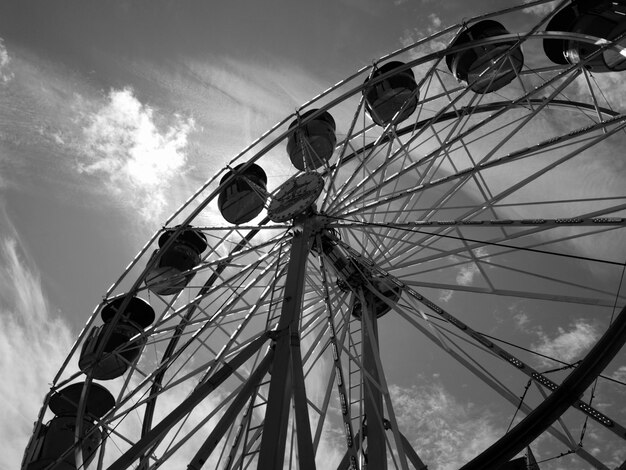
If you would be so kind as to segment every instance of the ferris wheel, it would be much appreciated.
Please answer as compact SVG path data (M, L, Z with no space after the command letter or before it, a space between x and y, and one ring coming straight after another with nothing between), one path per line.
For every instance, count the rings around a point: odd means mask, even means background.
M626 1L564 1L525 31L508 30L526 10L550 3L540 0L466 20L390 53L324 91L266 132L210 179L148 241L96 307L58 373L44 402L24 457L22 469L283 469L436 469L438 463L408 437L392 387L401 372L418 375L430 356L443 373L459 374L459 384L471 377L473 390L517 419L483 452L467 460L462 469L539 468L529 447L549 435L570 455L592 468L606 469L615 462L578 444L574 429L588 426L623 448L626 426L588 397L610 362L626 365L618 354L626 338L625 295L619 291L624 268L626 194L619 178L626 141L626 115L615 98L615 75L626 69ZM555 362L561 371L545 371L543 357L531 338L514 332L513 317L519 307L565 325L583 311L601 323L604 332L580 363ZM328 445L340 452L338 461L328 462ZM496 329L488 312L497 311L503 326Z

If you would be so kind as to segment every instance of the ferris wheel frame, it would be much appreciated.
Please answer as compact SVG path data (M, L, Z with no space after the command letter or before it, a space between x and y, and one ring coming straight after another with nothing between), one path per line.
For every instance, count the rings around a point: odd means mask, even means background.
M363 156L389 145L389 151L395 155L408 154L415 151L411 146L419 137L447 122L457 122L466 118L471 119L483 113L491 113L487 118L474 123L463 132L440 144L429 154L416 160L409 160L410 164L393 174L390 181L397 185L401 176L422 165L428 165L442 152L458 143L481 127L497 122L498 118L511 110L530 107L531 111L520 124L514 124L514 129L520 128L546 110L547 106L568 108L596 113L599 120L590 125L523 148L518 148L516 152L491 160L489 156L469 170L461 169L438 179L424 180L421 184L408 191L395 188L381 202L378 198L380 187L373 185L365 190L365 183L359 186L355 176L350 176L339 188L327 188L319 210L302 217L296 217L293 224L276 224L266 218L254 224L231 228L222 226L203 227L204 233L216 233L218 242L205 257L204 265L193 269L197 272L212 270L203 286L195 286L195 296L178 307L173 307L179 300L179 295L162 302L161 326L171 318L177 316L181 318L179 325L161 329L160 334L170 338L160 364L138 384L133 385L139 390L148 383L152 382L149 393L138 400L146 408L142 426L142 438L132 444L130 449L109 468L114 469L126 468L137 459L147 466L151 465L149 455L151 450L178 421L183 419L200 401L221 384L238 374L241 384L223 403L231 403L205 443L214 443L218 436L228 433L245 407L245 403L254 398L259 384L272 365L267 403L269 419L262 425L265 432L261 432L260 468L278 468L284 456L288 428L290 399L284 397L293 393L295 427L298 431L297 439L300 468L315 468L314 442L318 442L322 427L318 425L313 437L310 433L309 406L305 390L305 370L303 363L311 359L313 352L309 349L303 358L299 343L302 328L312 331L315 320L303 312L312 305L306 297L305 284L308 276L319 276L321 289L320 297L326 299L325 309L330 312L328 326L316 333L318 341L331 330L334 340L325 339L325 350L335 349L337 357L350 353L351 349L341 345L341 335L345 339L350 336L348 325L350 321L347 294L329 292L331 283L324 265L324 257L320 256L321 268L308 275L306 259L316 238L319 240L321 229L331 229L341 231L368 224L348 217L365 212L369 203L372 207L379 207L403 200L406 208L412 195L455 181L468 180L481 171L522 159L526 156L581 138L582 147L591 147L626 128L626 115L598 105L594 95L592 104L557 98L564 88L580 74L585 74L583 62L561 67L546 68L543 72L557 71L553 78L543 81L539 87L521 95L515 100L481 103L457 107L471 91L462 86L455 90L444 89L444 94L420 101L420 105L424 106L454 92L455 96L448 105L442 106L431 116L403 127L398 127L395 122L389 123L373 141L353 150L352 139L363 138L375 125L367 125L353 134L357 119L362 113L363 99L359 100L348 134L338 145L339 153L336 163L330 164L320 173L333 182L343 169L354 163L357 169L351 175L366 171L366 160ZM195 390L185 399L180 402L176 410L153 427L152 422L157 399L164 389L163 378L186 348L193 346L210 327L211 321L218 321L218 313L205 312L208 321L199 321L193 316L203 308L200 304L207 296L225 286L248 279L243 276L252 273L256 268L241 267L241 273L224 278L232 260L254 254L266 247L270 247L258 261L258 267L274 256L274 261L268 261L254 282L261 286L261 281L271 269L281 273L286 282L284 286L268 285L259 301L269 304L250 304L244 294L236 293L235 300L250 310L238 325L253 323L256 310L271 304L267 297L282 293L283 301L280 315L268 313L268 326L273 319L277 327L260 331L258 335L239 342L236 336L225 341L220 351L214 351L215 357L204 365L205 369ZM334 109L362 92L366 85L362 83L343 91L346 86L375 68L376 64L364 68L316 97L301 107L297 114L284 119L233 159L225 169L218 173L204 185L177 211L165 222L164 227L171 227L174 221L178 222L171 238L160 250L166 250L185 227L190 226L232 180L227 179L216 186L216 181L237 163L244 162L238 170L242 172L268 154L291 135L295 130L284 130L285 124L315 104L322 103L317 111L309 114L302 121L303 125L313 120L323 112ZM623 228L626 224L623 218L614 216L615 212L623 211L626 205L622 204L574 217L525 219L513 220L507 219L475 220L474 215L488 212L484 208L464 213L461 218L436 220L424 219L386 221L384 230L407 230L414 234L429 227L428 237L432 239L450 236L451 228L468 227L475 229L485 228L522 227L520 231L502 236L487 242L500 247L514 240L531 236L555 227L580 227ZM143 285L147 274L156 260L149 261L144 268L139 268L140 261L144 261L162 231L158 231L146 244L119 279L108 290L103 301L95 310L54 380L55 385L44 402L37 425L42 425L49 399L54 391L75 380L81 372L63 376L65 370L77 351L79 345L97 320L97 315L109 301L119 298L124 299L112 324L120 320L122 313L133 295L148 291ZM397 281L404 294L419 302L459 331L478 343L478 347L525 372L533 380L554 393L550 396L558 397L559 385L554 382L448 312L416 290L415 286L404 284L401 279L386 271L374 261L370 260L373 271L379 275ZM400 71L428 64L434 72L422 79L421 84L434 75L438 63L447 55L476 47L517 40L516 44L543 38L558 38L600 44L597 55L612 47L623 53L624 49L612 42L602 41L588 35L536 31L549 17L545 17L530 33L522 35L512 34L477 41L427 54L406 62ZM389 421L384 423L382 415L378 424L368 423L368 450L378 448L381 458L386 460L393 447L398 454L398 468L408 468L408 461L416 467L421 460L414 450L407 448L408 441L401 433L387 397L390 392L369 390L369 394L380 402L385 401ZM597 369L587 368L587 380L593 381L623 344L624 315L623 310L604 336L614 346L607 348L598 346L584 361L596 363ZM370 337L371 357L362 359L374 373L375 382L384 382L383 366L376 352L378 348L375 330L376 318L363 314L362 327ZM456 351L448 350L450 354L511 403L517 404L518 397ZM575 392L570 403L601 424L604 419L611 420L611 425L605 425L623 439L626 435L625 428L579 399L580 390L572 388ZM92 380L88 373L83 392L77 407L76 445L69 452L74 452L78 465L82 465L82 453L78 443L85 437L82 431L82 417L85 413L85 400ZM456 25L382 58L377 63L385 62L447 33L461 29L464 25ZM247 379L236 370L257 354L267 343L271 343L270 352L261 359ZM432 327L432 321L427 319L424 325L411 321L420 332L445 349L440 330ZM351 294L361 298L361 306L366 309L367 302L364 297L367 290L383 302L393 304L370 284ZM106 426L105 422L114 422L115 412L123 407L130 399L131 394L117 401L116 408L108 415L97 421L97 425L107 427L115 437L114 429ZM506 462L537 436L533 436L498 456L493 465ZM270 232L284 230L283 235L276 240L264 241L254 245L250 243L265 230ZM446 255L453 256L462 253L472 253L472 247L484 246L482 242L472 241L465 237L468 246L449 251ZM215 448L214 444L202 446L190 465L199 465L206 459L207 451ZM529 4L474 18L470 21L496 16L546 2L540 1ZM597 468L605 468L601 462L583 449L579 449L578 454ZM389 167L384 162L371 170L362 181L386 172ZM543 296L561 302L572 303L586 300L570 296ZM356 258L364 256L364 246L355 249L346 243L344 250ZM332 297L344 310L344 315L336 317L332 314ZM494 295L513 296L524 294L520 292L493 290ZM568 444L571 439L552 427L550 432ZM349 198L356 195L366 204L356 208ZM345 458L353 456L363 459L363 451L348 451ZM396 149L392 149L392 145L406 134L411 139L400 143ZM120 399L131 385L128 376L120 393ZM381 82L394 73L390 72L374 79L371 83ZM584 139L599 130L603 133L585 143ZM407 239L395 234L394 243L406 243ZM178 345L181 338L190 334L192 338L185 342L183 347ZM463 469L484 468L475 463L470 463ZM536 97L544 90L551 91L545 99ZM529 406L522 404L521 409L533 416ZM286 262L280 258L288 248L290 252ZM220 253L218 248L228 244L233 247ZM100 452L98 467L104 465L103 452ZM157 327L146 330L146 337L157 331ZM531 245L520 249L542 251ZM185 374L179 381L187 380L194 375ZM329 398L333 377L325 394ZM395 305L388 306L400 312L402 307ZM184 333L187 327L197 328L190 333ZM423 287L430 288L439 286L420 283ZM131 365L133 371L140 371L136 363ZM371 410L382 410L381 405L372 406ZM584 391L590 382L578 386ZM386 438L386 431L391 431L393 438ZM587 299L590 305L597 303L595 299ZM542 299L541 295L534 293L532 298ZM275 436L282 436L277 442L272 442ZM245 328L236 327L233 334ZM332 321L342 322L339 328ZM341 366L335 374L341 376ZM564 380L561 390L568 385ZM573 151L577 154L582 151L578 148ZM545 426L549 427L559 416ZM167 451L165 458L174 453ZM303 327L303 314L307 319ZM527 71L536 75L537 70ZM624 300L618 293L617 300ZM558 85L561 79L567 83ZM405 312L403 317L412 318ZM613 265L624 266L615 261ZM606 307L611 303L605 299ZM132 409L140 408L136 403ZM597 344L604 346L604 340ZM65 454L59 457L59 461L64 458ZM361 442L366 438L361 434ZM304 311L301 306L304 298ZM353 355L350 360L357 361ZM328 407L328 398L324 399ZM332 97L338 90L337 97ZM353 208L342 212L347 207ZM231 241L232 236L238 241Z

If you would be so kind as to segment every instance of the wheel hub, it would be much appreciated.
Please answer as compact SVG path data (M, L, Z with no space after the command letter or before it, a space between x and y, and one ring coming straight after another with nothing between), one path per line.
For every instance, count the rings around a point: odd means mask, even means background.
M345 247L338 234L333 228L324 227L319 233L312 246L313 251L325 257L330 263L338 278L337 284L340 289L347 292L362 292L366 302L368 309L373 309L378 318L391 310L390 304L394 304L400 299L401 289L379 275L372 269L373 263L367 263L365 258L354 256L351 249ZM356 317L360 317L363 309L361 299L355 294L353 302L352 314Z

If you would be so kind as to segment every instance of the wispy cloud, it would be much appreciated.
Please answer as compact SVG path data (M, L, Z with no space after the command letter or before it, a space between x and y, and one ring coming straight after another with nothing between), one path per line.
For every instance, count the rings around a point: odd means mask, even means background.
M156 122L155 110L148 105L142 104L134 95L131 89L126 88L121 90L111 90L103 106L86 116L86 125L83 130L84 138L83 142L85 161L79 162L77 168L79 172L91 175L105 176L108 187L112 193L124 198L147 220L151 221L160 215L167 204L166 192L168 188L185 169L187 158L185 151L189 133L194 129L194 122L192 118L185 119L177 115L170 118L170 123L160 129Z
M384 4L376 1L368 0L340 0L345 6L351 9L354 9L372 16L380 16L384 8Z
M469 286L475 283L476 276L480 274L480 270L477 264L473 261L472 261L462 265L459 268L455 268L456 272L455 281L457 285L464 286ZM441 290L439 293L439 300L443 302L447 302L451 300L454 294L454 290ZM487 251L481 247L473 250L475 256L480 259L486 259ZM454 262L459 262L461 259L455 255L449 258Z
M456 282L461 285L466 286L473 284L475 279L476 275L480 273L480 270L476 262L472 261L472 262L465 265L461 267L456 277ZM487 251L484 247L479 247L479 248L472 250L474 254L477 259L482 260L489 261L489 258L487 258Z
M556 0L551 2L530 7L524 10L525 13L532 14L540 16L544 16L548 14L553 11L557 4L560 3ZM530 3L536 0L524 0L524 3Z
M619 381L626 382L626 366L621 366L612 374L612 378Z
M440 384L434 383L429 385L407 388L392 386L390 390L400 427L420 456L434 470L449 470L458 468L475 456L498 438L502 432L493 422L493 416L488 412L468 404L461 403Z
M6 83L12 79L14 75L9 69L9 64L11 59L5 46L2 38L0 38L0 83Z
M345 443L345 433L342 429L331 426L327 420L324 425L324 426L316 455L316 464L317 468L336 468L343 457L345 452L344 441Z
M599 102L599 106L622 110L626 107L626 98L622 92L623 82L623 75L619 72L610 72L606 73L589 74L589 84L584 76L579 76L573 84L572 89L578 99L588 102L592 99L591 92ZM592 91L588 88L591 84Z
M513 313L513 320L516 327L520 330L524 332L527 332L527 327L530 323L530 319L528 315L524 312Z
M26 261L15 238L2 238L0 242L0 319L2 326L0 330L0 373L3 379L0 383L0 395L2 402L0 409L0 439L8 452L3 453L3 468L18 468L24 451L33 429L33 425L44 397L54 376L71 345L73 335L67 324L54 315L43 291L38 271Z
M19 468L24 451L31 436L43 399L68 352L76 336L67 323L57 316L45 295L38 270L21 250L19 242L14 233L9 237L0 238L0 373L3 379L0 383L0 438L5 449L0 464L1 470ZM222 413L218 413L176 453L168 463L173 468L184 468L216 423ZM192 417L186 420L181 427L183 435L188 433L224 400L225 395L215 392L197 407ZM190 381L181 385L172 393L161 397L155 418L158 422L185 398L192 390L195 384ZM139 420L126 418L117 428L119 433L135 438L141 433ZM105 463L112 463L119 455L115 450L128 447L126 443L112 437L117 442L109 447ZM123 382L108 381L105 386L116 396ZM77 370L76 364L71 361L65 376ZM214 464L219 456L214 454L208 464Z
M425 24L410 30L406 30L400 40L403 46L408 46L413 43L422 38L433 34L439 31L442 26L442 20L436 13L431 13L426 17ZM443 49L447 46L447 41L452 36L448 34L442 39L436 39L429 42L416 51L416 56L431 53Z

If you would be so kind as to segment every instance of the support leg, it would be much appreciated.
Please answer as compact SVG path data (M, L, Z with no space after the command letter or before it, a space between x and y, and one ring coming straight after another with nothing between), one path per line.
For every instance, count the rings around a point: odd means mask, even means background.
M292 372L292 335L296 334L296 339L299 343L298 328L300 319L307 259L310 246L311 221L305 218L294 236L291 249L280 320L278 327L278 337L275 344L275 359L273 365L259 458L258 468L266 470L278 470L283 468L284 457L289 416L289 406L293 391L294 378ZM308 468L315 469L315 462L307 462ZM300 398L296 406L302 406ZM303 429L297 429L298 435L301 431L307 432ZM307 396L303 392L299 395ZM301 416L301 409L297 414ZM310 441L310 429L308 431Z
M367 456L368 468L383 470L387 470L387 458L385 432L383 418L383 396L379 388L380 380L375 358L378 353L376 346L378 342L378 332L376 314L367 298L372 296L361 292L362 306L362 360L364 369L370 376L363 377L364 408L367 425Z

